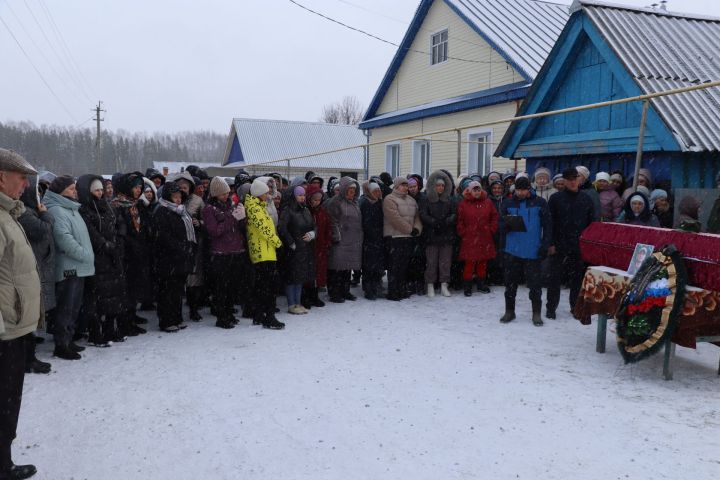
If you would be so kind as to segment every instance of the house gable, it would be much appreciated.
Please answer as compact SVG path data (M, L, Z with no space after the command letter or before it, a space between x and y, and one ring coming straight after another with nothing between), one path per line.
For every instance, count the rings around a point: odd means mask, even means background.
M642 91L586 14L580 11L573 14L530 90L519 115L523 115L642 95ZM511 158L528 158L578 154L594 154L634 152L637 147L642 108L641 101L513 123L496 151L496 155ZM647 118L644 151L680 151L681 147L651 103Z

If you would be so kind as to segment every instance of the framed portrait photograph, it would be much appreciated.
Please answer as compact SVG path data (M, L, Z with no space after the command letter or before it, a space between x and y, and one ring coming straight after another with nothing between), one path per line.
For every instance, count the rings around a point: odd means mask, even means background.
M654 245L643 244L637 243L627 271L629 276L634 276L640 268L645 260L652 255L654 251Z

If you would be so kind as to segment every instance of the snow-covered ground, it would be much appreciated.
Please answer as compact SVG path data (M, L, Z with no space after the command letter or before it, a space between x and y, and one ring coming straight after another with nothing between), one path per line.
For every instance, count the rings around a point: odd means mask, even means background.
M274 479L592 479L708 479L720 477L720 378L716 372L720 348L703 343L696 351L678 347L674 382L662 380L662 355L625 367L608 331L608 353L595 354L595 326L584 327L570 317L564 295L559 318L538 329L530 324L526 289L519 292L518 319L507 326L499 323L503 302L502 289L495 287L491 294L449 298L414 297L401 303L363 300L315 309L307 316L278 315L288 326L281 332L254 327L245 318L235 330L219 330L204 310L205 320L177 334L158 333L154 316L149 333L108 349L87 349L81 361L54 360L51 375L27 375L18 438L13 449L16 463L36 463L39 479ZM51 347L40 345L39 358L48 359Z

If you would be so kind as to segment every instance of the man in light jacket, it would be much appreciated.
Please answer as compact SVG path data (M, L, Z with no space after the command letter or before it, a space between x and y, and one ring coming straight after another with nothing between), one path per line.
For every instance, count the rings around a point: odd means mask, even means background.
M11 445L16 435L25 371L25 357L26 342L34 340L31 335L43 318L44 313L41 290L41 283L34 253L18 220L25 210L24 204L19 200L28 184L28 175L37 175L37 171L22 157L13 151L0 148L0 400L0 480L29 478L37 472L33 465L18 466L12 463Z

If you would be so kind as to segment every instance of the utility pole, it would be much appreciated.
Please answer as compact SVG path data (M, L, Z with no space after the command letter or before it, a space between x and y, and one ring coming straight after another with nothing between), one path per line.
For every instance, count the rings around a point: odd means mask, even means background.
M100 122L104 121L104 118L101 118L101 112L107 111L102 109L102 101L99 101L97 105L94 109L96 115L94 119L96 122L96 162L99 166L101 162L101 127Z

